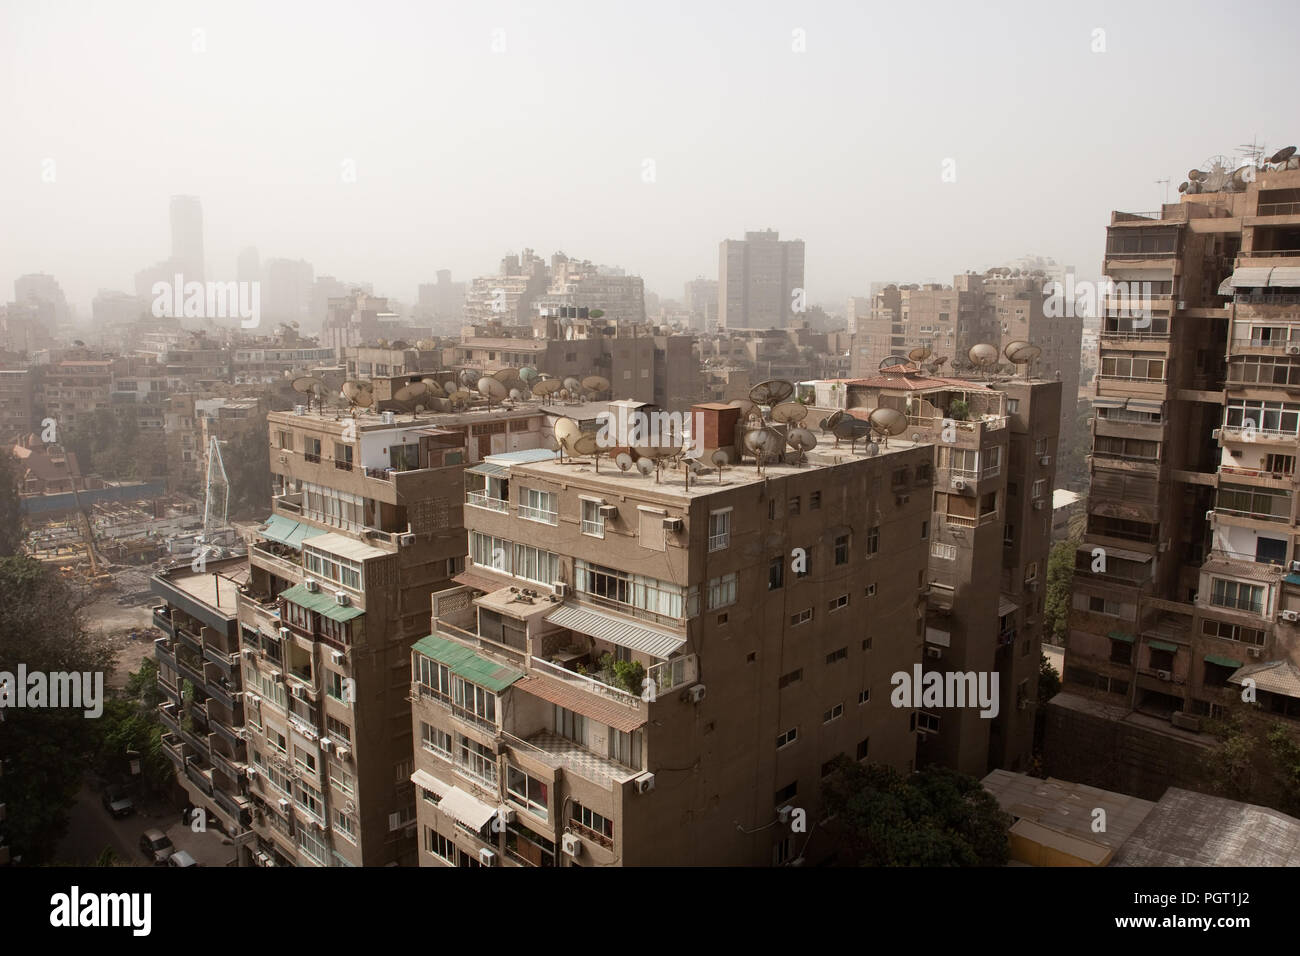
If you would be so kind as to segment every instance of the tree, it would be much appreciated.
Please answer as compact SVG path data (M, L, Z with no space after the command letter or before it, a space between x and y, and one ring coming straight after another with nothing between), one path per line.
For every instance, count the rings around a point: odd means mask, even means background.
M16 470L13 457L7 448L0 451L0 557L7 557L17 554L21 551L24 539L24 532Z
M1054 644L1064 644L1068 628L1068 623L1072 600L1072 588L1077 540L1067 540L1056 543L1051 550L1048 563L1048 575L1044 611L1047 629Z
M1261 712L1256 705L1234 702L1220 719L1210 723L1207 729L1219 739L1219 746L1206 755L1202 763L1203 785L1217 795L1272 808L1290 815L1300 815L1300 746L1292 729L1285 724Z
M140 670L129 675L123 695L107 702L103 720L99 721L95 758L96 771L106 777L123 776L128 770L128 752L133 751L139 754L142 785L160 795L166 793L173 779L174 769L161 744L162 727L157 715L157 707L164 697L157 684L157 666L153 660L147 658L142 661Z
M1040 705L1044 705L1060 692L1062 684L1061 677L1051 663L1046 654L1040 654L1040 669L1038 685L1038 698Z
M85 716L85 709L6 707L0 725L0 755L5 763L0 780L0 802L7 804L6 830L13 854L30 864L48 861L67 826L68 813L80 788L88 751L94 748L94 719ZM108 674L115 660L110 640L87 631L81 610L87 599L73 589L56 571L27 556L0 558L0 639L0 670L16 675L21 663L29 674L63 672Z
M1008 862L1007 830L1012 821L976 779L934 764L906 777L888 765L856 763L841 754L822 787L826 812L837 817L844 852L863 866L995 866Z

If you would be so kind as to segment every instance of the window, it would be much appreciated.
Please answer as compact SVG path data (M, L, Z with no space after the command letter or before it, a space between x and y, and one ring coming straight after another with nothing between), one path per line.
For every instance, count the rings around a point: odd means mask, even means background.
M810 492L809 499L810 510L819 510L821 505L821 492L819 491Z
M874 526L869 529L867 536L867 555L874 555L878 553L879 549L879 526Z
M317 463L321 461L321 440L316 437L307 436L304 440L304 458L306 462Z
M266 738L269 744L282 755L287 756L287 741L284 734L273 728L268 728Z
M459 740L459 754L458 767L463 772L494 790L497 785L497 758L491 749L461 734Z
M791 728L777 737L776 746L778 750L783 748L793 743L797 740L797 728Z
M453 676L453 698L454 710L464 712L464 714L495 726L496 718L496 695L458 676Z
M956 546L951 544L945 544L938 542L931 544L930 555L943 560L955 560L957 551Z
M1259 646L1263 646L1265 642L1265 631L1223 622L1207 619L1202 622L1203 633L1208 636Z
M856 760L861 761L867 759L869 751L869 737L860 741L857 746L856 753Z
M797 780L780 789L774 793L774 804L778 807L785 804L796 796L798 789Z
M336 442L334 444L334 463L336 469L348 471L352 469L354 449L352 445Z
M603 538L604 532L604 518L600 511L601 502L592 500L582 499L581 504L581 533Z
M323 800L321 792L300 778L295 783L295 796L299 806L306 810L314 817L323 821Z
M297 826L296 831L296 841L299 848L307 856L316 862L323 864L327 857L327 848L318 836L313 827L307 826Z
M316 756L303 748L296 745L294 747L294 758L295 764L310 773L315 774L317 771L317 765Z
M1019 410L1019 399L1008 399L1007 404L1007 414L1012 415L1017 414Z
M555 494L532 488L521 488L518 512L521 518L553 525L557 524L557 514L555 506Z
M470 559L475 565L509 573L511 566L511 542L474 531L469 533Z
M338 701L346 703L350 703L345 695L345 679L342 674L331 670L326 670L326 680L327 692L330 697Z
M1218 606L1262 614L1265 589L1262 585L1253 585L1217 578L1213 578L1212 583L1211 603Z
M848 654L847 647L843 647L830 653L826 657L826 664L830 665L847 659Z
M334 822L333 829L342 835L351 842L356 843L356 838L355 823L352 818L341 810L337 809L334 812Z
M738 574L734 572L709 581L707 593L707 609L712 610L728 606L736 602Z
M449 863L454 863L456 848L451 841L426 825L425 830L425 851Z
M708 550L712 552L724 549L729 546L731 515L731 509L711 512L709 518L709 541Z
M876 584L872 583L867 586L865 590L866 596L870 597L875 596L876 592Z
M450 734L440 729L421 721L420 725L421 731L421 742L424 749L437 754L449 760L453 759L452 746L452 739Z
M351 743L351 731L349 726L331 716L326 715L326 726L329 736L340 738Z
M547 784L514 767L507 765L507 793L510 798L543 820L547 819L548 809L548 789Z
M929 524L929 520L923 520L921 524L921 532L920 536L922 540L928 539Z
M846 593L830 601L827 609L832 612L843 608L849 606L849 595Z
M783 556L777 556L769 561L769 571L768 590L775 590L783 587L784 564L785 560Z
M790 516L795 516L800 514L801 510L801 497L799 496L789 497L787 504L787 514Z
M790 616L790 622L791 626L796 626L810 622L813 618L813 608L806 608Z
M351 590L359 592L363 590L362 563L325 552L313 547L303 545L304 567L310 572L324 579L338 584Z
M278 447L282 450L292 451L294 447L293 434L288 431L280 430L277 432L278 440Z
M1001 470L1002 450L1001 446L990 446L983 449L984 466L983 469L983 477L987 478L999 475Z
M779 681L779 689L782 689L792 684L801 681L803 672L801 668L790 672L782 676Z
M587 738L587 732L586 717L555 704L554 717L554 728L556 734L585 746Z
M583 835L594 835L602 845L611 846L614 835L614 829L612 821L602 815L591 810L578 803L574 802L571 808L571 821L578 824L588 833Z
M1300 428L1300 404L1282 402L1235 399L1229 399L1226 404L1224 423L1227 428L1237 429L1251 427L1260 432L1295 436Z
M347 796L353 796L355 792L354 777L348 770L337 764L331 764L329 773L331 785Z
M842 703L837 703L827 710L823 715L823 724L829 723L841 717L844 709Z
M850 534L842 534L835 537L834 545L834 562L837 567L848 563L849 559Z
M791 860L793 853L794 838L791 836L787 836L782 839L773 845L773 865L778 866L783 865Z
M1261 520L1282 521L1289 521L1291 506L1291 499L1289 490L1227 484L1220 485L1216 507L1220 511L1257 518Z
M652 578L586 562L582 560L574 560L575 591L613 603L676 619L683 618L685 591L682 587Z
M1024 581L1029 582L1036 580L1038 575L1038 562L1031 562L1026 565Z
M860 705L868 703L870 698L870 693L869 689L863 689L858 696L858 704Z
M514 576L526 579L550 587L559 578L559 557L554 553L523 544L514 544Z
M932 733L938 733L940 725L940 716L922 711L917 713L917 729L923 732Z
M1121 611L1121 605L1116 601L1096 596L1088 596L1088 609L1091 613L1095 613L1112 616L1119 616Z
M414 679L421 685L422 691L450 702L452 691L451 674L448 666L432 660L418 653L413 660Z
M1046 490L1046 479L1038 479L1034 481L1032 488L1032 497L1036 499L1044 497Z

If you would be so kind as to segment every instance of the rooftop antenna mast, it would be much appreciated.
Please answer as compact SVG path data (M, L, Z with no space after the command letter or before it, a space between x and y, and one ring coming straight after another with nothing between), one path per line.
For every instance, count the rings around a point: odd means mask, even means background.
M1157 184L1163 184L1165 188L1164 193L1164 204L1168 203L1170 179L1167 178L1163 179L1158 179L1154 182Z

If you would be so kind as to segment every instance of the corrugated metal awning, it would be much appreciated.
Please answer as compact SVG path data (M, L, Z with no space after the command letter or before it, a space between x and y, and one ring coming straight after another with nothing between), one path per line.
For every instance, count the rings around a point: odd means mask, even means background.
M337 556L363 562L371 559L387 557L389 552L343 535L331 532L304 538L304 544Z
M296 549L300 549L302 541L309 533L318 533L319 529L307 524L301 523L282 515L274 514L268 518L265 528L259 530L266 538Z
M487 462L483 462L465 469L466 473L500 478L509 476L509 468L503 465Z
M623 732L630 732L638 729L648 721L645 712L631 709L606 698L596 696L585 690L570 687L560 680L533 672L514 684L514 690L530 694L548 702L560 706Z
M1141 552L1121 549L1108 546L1103 549L1104 553L1107 558L1113 557L1119 559L1144 563L1149 562L1153 559L1152 555Z
M1234 290L1245 288L1263 288L1268 286L1273 267L1247 267L1236 269L1232 275L1225 281L1225 285L1230 283Z
M1126 400L1122 398L1096 398L1093 403L1094 408L1122 408L1126 405Z
M999 595L999 605L998 616L1003 617L1019 609L1019 605L1016 604L1003 595Z
M1270 287L1300 288L1300 267L1274 267L1268 282Z
M1152 413L1163 413L1163 402L1147 399L1129 399L1127 402L1127 408L1134 411Z
M927 626L925 638L925 643L947 648L951 646L951 632Z
M545 617L548 622L640 652L656 658L667 658L686 644L685 638L672 632L651 627L606 613L573 605L563 605Z
M476 832L486 825L496 814L496 808L482 802L466 792L456 787L452 787L442 796L438 805L439 810Z

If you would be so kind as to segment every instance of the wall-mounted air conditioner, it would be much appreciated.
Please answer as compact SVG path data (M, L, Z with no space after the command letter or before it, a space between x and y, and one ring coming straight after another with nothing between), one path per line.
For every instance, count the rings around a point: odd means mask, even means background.
M1156 670L1156 676L1159 680L1166 681L1171 680L1171 672L1164 670Z
M318 593L320 589L320 584L314 579L308 578L303 581L306 591L314 593Z
M552 586L555 596L561 598L567 597L569 593L569 584L562 582L554 582Z
M614 505L605 504L598 507L598 511L602 518L607 519L612 519L617 517L618 513L618 508Z
M1255 659L1261 658L1263 653L1263 649L1258 647L1252 647L1247 649L1248 656Z
M1040 465L1045 467L1051 464L1051 455L1045 455L1039 458Z
M640 794L649 792L653 790L655 785L655 774L648 772L638 776L633 779L634 788L636 793Z
M412 546L415 542L415 535L412 533L406 533L401 535L400 535L398 540L401 547L407 547Z
M673 516L663 517L663 526L666 531L677 532L681 532L684 527L684 520L680 517Z
M687 698L689 702L698 704L705 699L706 691L705 685L701 684L697 684L687 689Z
M498 855L492 850L485 847L479 849L479 860L481 864L486 867L494 866Z
M933 659L941 659L943 655L942 653L942 649L938 647L926 647L926 657Z
M330 653L332 662L337 665L344 661L344 652L337 650L331 650Z
M966 487L966 481L961 478L954 478L952 482L953 487L958 490L964 490Z
M1300 612L1293 610L1284 610L1279 614L1282 620L1293 623L1299 621L1300 621Z
M566 833L562 835L562 851L571 857L577 858L582 855L582 844L577 835L572 833Z
M341 606L349 606L351 602L351 599L347 592L340 590L334 592L334 597L337 604Z

